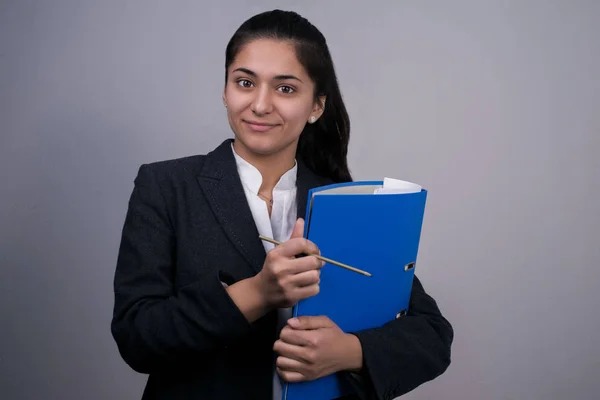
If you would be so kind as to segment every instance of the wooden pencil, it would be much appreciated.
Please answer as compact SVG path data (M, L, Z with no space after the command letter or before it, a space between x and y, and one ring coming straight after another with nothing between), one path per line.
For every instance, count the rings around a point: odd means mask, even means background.
M314 256L318 259L331 264L338 266L357 273L370 277L372 276L370 273L351 266L319 255L313 254L309 254ZM271 243L277 245L281 245L282 243L274 239L260 235L259 237L260 239Z

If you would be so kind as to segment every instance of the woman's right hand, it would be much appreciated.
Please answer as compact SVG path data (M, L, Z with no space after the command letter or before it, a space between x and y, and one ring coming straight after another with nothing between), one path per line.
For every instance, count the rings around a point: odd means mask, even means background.
M320 254L318 247L313 243L303 237L304 225L304 219L297 219L290 239L268 252L262 269L254 278L257 289L268 309L291 307L299 301L314 296L319 293L320 270L325 263L310 254ZM295 257L302 254L306 255L302 257Z

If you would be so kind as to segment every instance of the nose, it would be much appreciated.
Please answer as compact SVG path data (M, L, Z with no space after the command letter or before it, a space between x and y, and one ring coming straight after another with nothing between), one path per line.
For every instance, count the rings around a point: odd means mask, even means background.
M255 91L256 94L253 100L251 107L252 112L259 116L263 115L268 114L272 111L273 106L272 102L271 95L269 88L264 87Z

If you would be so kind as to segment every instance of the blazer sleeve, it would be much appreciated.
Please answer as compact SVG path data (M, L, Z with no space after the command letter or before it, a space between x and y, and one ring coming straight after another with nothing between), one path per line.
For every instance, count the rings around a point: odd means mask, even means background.
M169 217L169 209L165 201L158 182L149 166L144 164L139 170L130 199L124 223L114 279L114 292L115 300L111 331L122 357L129 366L139 373L150 373L159 369L167 369L192 358L209 352L221 350L236 341L249 337L253 329L227 293L221 282L218 272L210 273L192 284L175 290L173 280L176 258L175 250L176 238Z
M409 392L422 384L439 376L447 369L451 361L451 346L454 335L452 326L442 315L434 299L426 293L419 279L415 276L413 282L409 311L406 315L377 328L354 332L361 343L363 351L363 368L360 374L346 374L352 385L357 388L362 398L369 399L393 399Z

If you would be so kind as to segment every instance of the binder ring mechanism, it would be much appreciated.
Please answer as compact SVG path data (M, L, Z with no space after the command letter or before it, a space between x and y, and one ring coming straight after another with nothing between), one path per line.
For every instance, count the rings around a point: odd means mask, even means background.
M404 266L404 271L406 272L411 270L414 269L415 265L415 262L410 262ZM406 315L408 310L404 309L397 313L395 318L398 319Z

